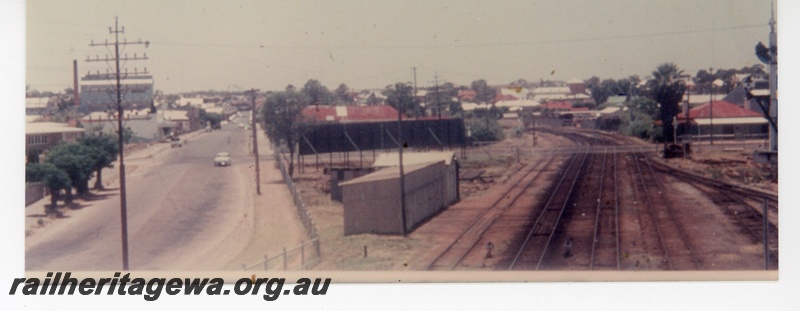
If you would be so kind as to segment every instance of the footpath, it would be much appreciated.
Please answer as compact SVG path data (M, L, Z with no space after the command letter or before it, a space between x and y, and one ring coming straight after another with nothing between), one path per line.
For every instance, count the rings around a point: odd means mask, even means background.
M281 255L285 250L290 250L309 240L295 207L293 198L283 179L282 174L275 159L271 143L264 132L259 129L258 134L258 141L261 195L256 194L255 183L247 185L252 187L249 192L253 194L253 229L246 247L231 261L222 269L227 270L241 270L246 267L250 270L263 270L265 258L281 257L272 260L268 263L270 270L283 269L283 261ZM289 261L288 270L298 270L299 264L294 256ZM249 179L255 181L254 162L247 165ZM306 259L312 254L310 245L306 245ZM247 161L254 161L254 154L249 156Z

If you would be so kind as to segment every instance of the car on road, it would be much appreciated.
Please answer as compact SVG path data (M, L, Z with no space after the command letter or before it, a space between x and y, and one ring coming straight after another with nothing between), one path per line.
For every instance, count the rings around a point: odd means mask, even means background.
M171 148L175 148L176 147L180 148L182 147L182 143L181 141L178 137L175 137L171 138Z
M225 152L221 152L216 155L214 162L215 166L230 166L232 163L229 153Z

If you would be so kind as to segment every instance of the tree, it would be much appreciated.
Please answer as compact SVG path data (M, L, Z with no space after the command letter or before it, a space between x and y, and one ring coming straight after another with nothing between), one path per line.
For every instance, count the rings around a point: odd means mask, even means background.
M263 127L270 140L277 143L283 141L290 151L288 174L292 177L294 166L294 156L295 144L297 144L302 136L306 128L306 123L302 117L302 111L309 104L309 100L304 94L293 91L285 91L268 94L262 107L260 112L263 118Z
M125 127L123 130L123 140L124 144L130 144L135 136L135 132L129 127Z
M318 81L314 79L309 79L300 91L308 97L309 104L314 105L325 104L329 104L332 97L332 95L330 91Z
M88 193L88 180L91 178L95 163L91 156L89 148L81 144L75 143L58 144L50 150L44 163L49 163L62 170L67 174L73 187L75 187L79 195L83 195ZM67 201L71 204L72 196L71 189L67 189Z
M651 119L657 119L659 115L659 107L658 103L653 100L649 98L640 97L634 99L626 104L630 109L643 114L647 116Z
M110 167L112 163L116 160L119 153L117 138L109 135L98 135L96 136L88 136L82 137L79 141L79 143L85 146L90 150L90 154L94 161L94 165L93 168L96 174L94 189L103 189L102 182L102 169L106 167Z
M414 117L419 116L425 116L424 110L416 101L413 95L413 87L408 83L395 83L397 84L387 86L383 92L386 97L386 103L405 115Z
M43 182L46 187L50 190L51 196L51 204L45 207L45 214L49 214L55 211L57 204L58 192L63 189L67 190L71 188L71 182L69 176L62 170L50 163L37 163L26 166L26 182Z
M341 83L334 92L336 99L337 102L342 103L348 105L352 104L354 99L350 96L349 90L348 86L344 83Z
M490 87L486 81L482 79L474 81L470 84L472 90L476 93L475 98L475 102L482 103L493 104L496 97L496 90Z
M658 66L656 70L652 72L653 80L649 81L649 86L651 98L660 104L659 117L662 123L663 135L664 141L673 141L673 118L680 112L679 104L682 100L687 87L680 78L683 72L673 63L665 63Z
M370 94L367 99L367 105L377 105L381 103L381 99L380 99L376 96L374 92Z

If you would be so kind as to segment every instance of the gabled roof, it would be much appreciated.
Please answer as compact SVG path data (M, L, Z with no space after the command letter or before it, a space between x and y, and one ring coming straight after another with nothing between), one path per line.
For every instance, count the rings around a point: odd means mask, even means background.
M164 117L162 118L166 121L189 121L188 112L189 111L181 110L159 110L159 113Z
M541 105L541 107L551 109L562 109L567 110L572 108L572 104L569 102L564 101L560 101L558 102L547 102Z
M759 117L764 117L759 113L722 100L713 102L713 118L736 118ZM708 103L689 110L689 118L696 119L707 119L711 118L712 105Z
M50 97L29 97L27 98L26 99L26 108L32 108L30 109L39 108L47 108L51 99Z
M70 127L67 123L45 122L35 122L31 123L26 123L26 134L39 134L62 133L72 133L82 132L86 131L82 128Z

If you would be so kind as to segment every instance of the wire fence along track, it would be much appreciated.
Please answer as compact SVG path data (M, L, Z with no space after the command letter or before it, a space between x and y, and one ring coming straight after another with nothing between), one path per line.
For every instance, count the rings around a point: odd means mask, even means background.
M617 162L616 153L612 153L610 157L606 154L603 155L601 173L597 203L597 210L594 225L590 263L590 270L596 267L615 267L618 271L620 268L620 247L619 224L618 190L617 183ZM605 179L607 173L613 182L609 183ZM610 159L610 165L606 165Z
M654 229L657 235L658 242L663 253L663 260L669 270L687 270L700 269L701 266L694 253L683 228L680 223L675 217L671 204L661 183L648 161L643 161L639 158L646 157L642 154L634 154L633 158L642 188L642 195L645 199L647 213L652 221ZM657 189L657 195L653 194Z
M538 180L544 169L550 166L557 157L554 156L547 159L543 158L529 167L513 186L503 193L503 195L496 201L492 205L487 211L456 239L425 268L428 270L454 270L463 260L473 250L489 227L493 225L502 212L512 207L517 201L529 188L534 181Z
M509 266L508 270L520 270L539 269L546 254L549 246L555 234L564 211L570 202L576 184L580 176L587 158L589 154L585 152L582 156L574 155L570 158L569 163L544 207L540 212L536 220L526 236L524 241Z

